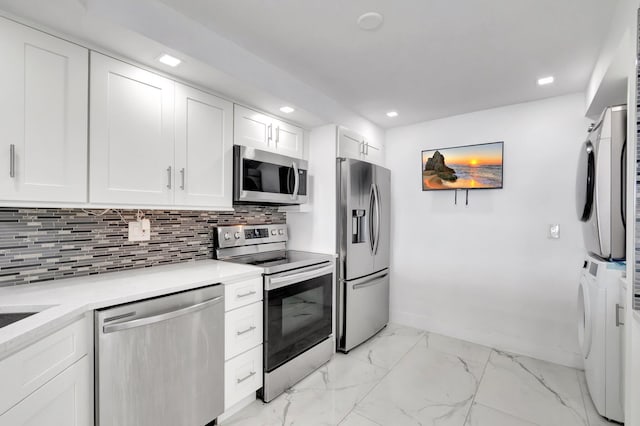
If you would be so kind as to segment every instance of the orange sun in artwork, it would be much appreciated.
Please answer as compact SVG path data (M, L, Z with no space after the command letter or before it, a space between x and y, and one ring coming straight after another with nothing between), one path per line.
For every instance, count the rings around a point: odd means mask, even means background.
M475 166L478 164L478 160L476 159L471 159L470 161L470 165Z

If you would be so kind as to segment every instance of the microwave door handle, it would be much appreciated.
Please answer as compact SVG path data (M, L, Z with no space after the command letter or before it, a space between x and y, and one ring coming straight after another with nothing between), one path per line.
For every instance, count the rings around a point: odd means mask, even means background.
M292 166L294 171L294 188L293 192L292 199L297 199L299 190L299 171L297 165L296 161L292 162Z
M373 185L375 200L375 210L376 208L375 225L376 228L375 233L375 239L373 253L374 255L377 254L379 244L380 236L380 232L381 220L380 215L381 211L380 210L380 206L379 193L377 184Z

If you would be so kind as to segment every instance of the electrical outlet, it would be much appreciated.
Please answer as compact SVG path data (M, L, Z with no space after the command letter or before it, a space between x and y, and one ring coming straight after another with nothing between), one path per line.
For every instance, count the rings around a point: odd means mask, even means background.
M128 223L128 241L150 241L150 223L149 219L142 219L137 221L131 222Z
M548 238L553 239L559 239L560 237L560 225L558 224L551 224L550 223L549 228Z

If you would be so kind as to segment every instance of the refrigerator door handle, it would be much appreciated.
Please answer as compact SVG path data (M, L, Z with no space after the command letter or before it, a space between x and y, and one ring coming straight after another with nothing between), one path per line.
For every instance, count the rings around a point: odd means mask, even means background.
M369 210L368 214L369 218L368 220L369 240L369 244L372 256L374 254L375 240L374 227L373 216L375 197L375 193L374 184L371 184L369 198Z
M375 220L375 224L376 228L375 233L375 240L373 252L374 255L377 254L379 244L380 236L380 229L381 223L380 212L381 214L378 186L377 184L373 184L374 193L375 199L375 207L376 211Z

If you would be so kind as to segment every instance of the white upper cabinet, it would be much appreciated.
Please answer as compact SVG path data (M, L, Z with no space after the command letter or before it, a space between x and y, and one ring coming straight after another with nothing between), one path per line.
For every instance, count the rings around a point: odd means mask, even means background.
M337 152L338 157L350 158L357 159L381 165L383 165L384 161L382 147L374 144L361 135L342 127L338 127L338 148Z
M261 113L235 104L234 109L234 144L246 146L268 151L275 152L295 158L304 158L304 131L300 128Z
M90 202L108 204L168 205L173 203L175 179L174 154L174 81L100 54L91 52L90 149Z
M175 142L176 189L175 201L178 205L232 207L233 103L176 82L175 101L175 123L176 127Z
M0 127L4 135L0 147L0 201L63 202L87 202L87 148L88 50L77 45L5 19L0 18L0 53L4 59L0 71Z

